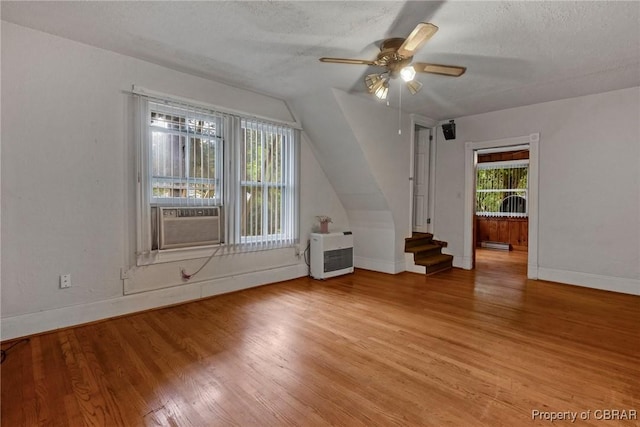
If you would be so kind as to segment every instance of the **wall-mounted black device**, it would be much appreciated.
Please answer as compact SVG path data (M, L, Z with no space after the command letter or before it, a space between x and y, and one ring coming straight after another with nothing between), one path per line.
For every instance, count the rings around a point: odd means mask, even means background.
M454 120L450 120L448 124L443 124L442 127L443 132L445 139L445 140L449 140L457 138L456 137L456 126Z

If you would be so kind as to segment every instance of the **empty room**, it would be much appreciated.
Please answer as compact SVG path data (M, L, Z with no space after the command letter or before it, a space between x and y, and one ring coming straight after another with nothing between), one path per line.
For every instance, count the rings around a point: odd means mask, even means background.
M512 426L535 425L638 426L640 406L640 3L635 1L361 1L127 1L121 2L1 1L0 287L1 421L2 426Z

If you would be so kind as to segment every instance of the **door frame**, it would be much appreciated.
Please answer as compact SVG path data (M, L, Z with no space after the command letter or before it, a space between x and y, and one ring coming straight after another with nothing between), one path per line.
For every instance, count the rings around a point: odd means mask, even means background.
M528 238L528 255L527 278L532 279L538 279L538 193L539 171L539 133L534 133L529 135L502 139L477 142L465 142L465 188L464 211L463 248L463 268L470 270L474 268L473 262L475 248L473 247L474 233L475 180L478 150L508 147L520 145L529 145L528 200L529 213Z
M413 201L414 197L415 161L415 139L417 135L416 126L430 129L432 138L429 143L429 163L428 204L428 216L431 220L427 228L428 232L433 233L434 227L435 199L435 180L436 138L436 131L437 121L424 117L415 114L411 114L410 138L410 142L411 146L410 151L409 172L410 170L409 179L410 183L409 187L409 231L413 232L414 214L414 210Z

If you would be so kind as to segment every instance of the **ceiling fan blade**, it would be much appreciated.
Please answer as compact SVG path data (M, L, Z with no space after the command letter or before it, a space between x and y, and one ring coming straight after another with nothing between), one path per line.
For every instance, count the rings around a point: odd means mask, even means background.
M414 55L416 51L420 49L424 43L425 43L438 31L438 27L429 23L419 23L403 43L397 51L399 55L406 57L410 57Z
M466 67L455 66L438 64L424 63L413 63L412 65L416 72L436 74L448 76L458 77L465 73Z
M406 85L411 94L414 95L421 90L423 84L416 80L411 80L413 81L406 82Z
M319 59L321 62L334 63L350 64L359 65L375 65L374 61L364 60L359 59L337 58L324 57Z

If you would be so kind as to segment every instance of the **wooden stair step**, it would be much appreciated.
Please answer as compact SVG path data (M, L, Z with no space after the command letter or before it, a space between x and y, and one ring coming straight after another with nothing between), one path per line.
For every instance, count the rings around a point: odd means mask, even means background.
M429 256L436 255L441 253L441 246L436 244L430 243L431 244L422 245L406 248L405 252L414 253L415 259L424 258Z
M415 264L420 265L427 267L434 266L438 264L450 262L451 263L453 259L453 255L443 254L436 255L420 259L415 261Z
M406 239L404 240L408 240L422 238L433 238L433 234L429 233L413 232L411 237L404 238Z
M410 242L406 242L405 245L405 252L410 252L411 249L415 247L429 245L435 243L430 239L422 239L418 240L415 240Z
M433 235L429 233L414 233L413 237L405 238L405 252L408 252L408 249L413 247L420 246L432 243Z
M452 263L450 260L449 262L445 262L431 266L425 267L425 273L427 276L444 271L452 269Z
M425 271L426 275L434 274L443 271L448 270L452 268L453 256L441 253L442 248L447 246L447 242L434 240L432 233L413 233L411 237L405 239L405 252L409 253L413 253L414 263L425 267Z
M442 247L446 247L448 246L448 242L444 241L436 240L432 240L434 244L436 244Z
M416 261L416 264L423 264L419 261L425 261L425 274L430 275L451 269L452 267L453 256L445 254L442 254L434 256L425 259Z

